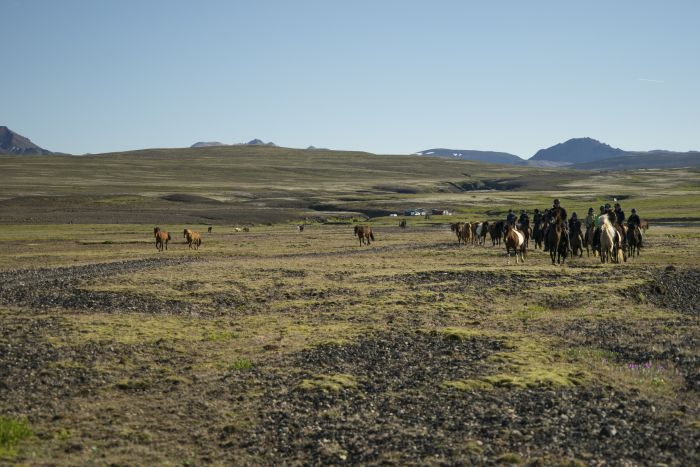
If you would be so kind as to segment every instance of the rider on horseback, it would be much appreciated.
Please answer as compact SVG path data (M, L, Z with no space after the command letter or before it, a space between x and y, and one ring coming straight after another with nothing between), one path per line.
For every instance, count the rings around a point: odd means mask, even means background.
M631 214L627 220L627 222L628 228L632 229L636 228L639 229L639 233L641 238L643 239L643 233L641 229L641 220L639 216L638 216L635 208L631 209Z
M515 226L515 224L517 216L514 214L512 209L509 209L508 214L506 218L506 224L511 226Z
M546 212L545 217L545 221L547 224L544 235L545 242L545 246L544 251L549 251L548 232L552 224L552 223L556 221L557 217L561 218L563 228L566 234L567 242L569 238L568 232L567 215L565 208L561 207L559 199L555 199L553 203L553 207ZM570 243L569 248L570 250Z
M534 209L534 213L533 220L535 225L539 224L543 217L538 208Z
M619 203L615 203L614 214L615 212L616 219L616 223L621 226L623 225L625 220L625 216L624 211L623 212Z
M606 214L606 206L600 205L598 216L595 217L594 222L595 229L594 234L592 245L594 251L599 249L600 243L600 239L602 223L601 218L603 216Z
M523 227L529 219L529 217L525 210L521 210L520 215L518 221Z
M574 212L571 217L569 221L569 230L573 232L579 232L581 223L580 222L577 217L577 214Z
M588 229L595 225L595 219L594 210L591 206L588 211L587 217L585 219L584 224L585 222L586 229Z

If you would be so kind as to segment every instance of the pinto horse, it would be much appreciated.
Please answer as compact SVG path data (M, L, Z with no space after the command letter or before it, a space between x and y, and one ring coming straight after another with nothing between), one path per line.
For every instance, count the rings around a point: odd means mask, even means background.
M170 233L162 231L157 225L154 229L154 234L156 247L158 251L163 251L163 249L167 250L167 245L169 240L172 240Z
M566 230L561 219L558 215L555 222L551 224L547 232L547 242L549 246L550 257L553 264L563 264L565 261L568 254L568 240Z
M520 259L524 264L524 256L526 252L525 237L524 233L521 232L509 225L506 226L505 241L506 253L508 257L508 264L510 264L510 253L512 249L515 256L515 262L518 263L518 254L520 255Z
M358 238L360 242L360 245L362 245L366 242L369 246L375 239L372 230L371 226L354 226L354 233Z

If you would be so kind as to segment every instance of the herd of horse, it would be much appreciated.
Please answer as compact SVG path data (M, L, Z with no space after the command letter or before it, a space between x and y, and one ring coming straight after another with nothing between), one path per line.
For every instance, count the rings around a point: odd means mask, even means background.
M155 244L158 251L163 251L168 249L168 242L173 239L170 233L162 230L157 225L154 229ZM189 248L197 250L202 243L202 237L200 233L187 228L183 230L183 237ZM208 232L211 233L211 227L209 227Z
M594 225L584 229L580 223L574 224L576 228L571 228L559 217L549 222L542 220L531 227L529 219L512 225L504 221L458 222L450 224L451 231L456 235L458 244L486 245L488 236L493 247L504 244L509 263L513 254L516 264L524 261L531 239L534 243L534 249L545 249L549 251L552 264L563 264L569 256L583 256L584 248L589 255L598 256L603 263L610 262L618 263L626 261L628 257L639 256L642 245L642 231L649 227L645 221L640 228L611 223L606 213L599 217L600 224L598 236ZM353 230L361 245L369 245L376 239L370 225L356 225ZM198 250L202 243L202 234L190 229L183 229L183 237L189 248ZM155 226L154 234L157 251L167 250L169 241L173 239L171 234ZM304 229L304 225L298 225L297 230L301 233ZM406 229L406 222L401 220L400 227ZM208 233L213 230L209 226ZM599 237L598 241L593 240Z
M514 225L508 224L504 221L458 222L450 224L451 231L455 233L459 244L485 245L489 236L493 247L504 243L509 262L512 253L515 257L516 265L519 259L522 263L532 239L535 249L547 249L553 264L563 264L569 256L582 257L584 248L589 255L598 256L603 263L610 262L618 263L626 261L628 257L639 256L642 245L642 231L649 227L645 221L640 228L611 223L608 217L605 213L600 218L599 242L594 242L597 228L592 225L584 230L582 224L578 223L571 230L562 219L558 217L550 222L543 220L531 226L528 218Z

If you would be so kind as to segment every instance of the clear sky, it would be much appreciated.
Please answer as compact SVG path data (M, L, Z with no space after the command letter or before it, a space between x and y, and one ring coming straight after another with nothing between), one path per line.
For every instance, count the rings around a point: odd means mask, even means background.
M0 0L0 28L2 67L0 74L0 122L49 150L81 154L154 147L184 147L199 141L243 142L256 138L291 147L315 146L382 153L409 153L435 147L507 151L528 158L538 149L575 137L589 136L628 150L700 150L700 1L589 0L585 1L296 0L292 1Z

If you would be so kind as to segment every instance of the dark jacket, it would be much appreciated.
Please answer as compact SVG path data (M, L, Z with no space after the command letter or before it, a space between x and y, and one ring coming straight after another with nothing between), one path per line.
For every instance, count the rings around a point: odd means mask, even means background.
M511 225L515 224L515 221L517 216L513 213L510 213L507 215L506 222Z
M634 225L638 227L640 226L641 222L641 221L638 215L636 214L631 214L627 220L629 226L630 225Z
M623 225L623 224L625 220L625 216L624 211L620 210L622 209L617 209L613 212L615 212L616 218L618 224Z
M555 207L551 208L548 214L548 218L545 220L550 221L551 221L555 220L557 216L561 217L562 220L565 224L567 220L567 215L566 211L563 207L559 206L561 207Z
M518 220L519 223L521 224L525 224L526 221L529 221L529 216L526 214L521 214Z

